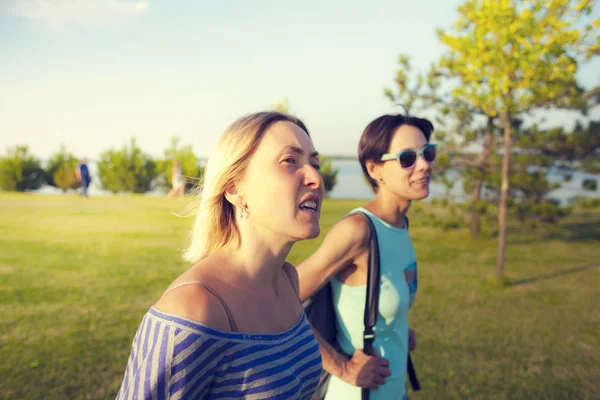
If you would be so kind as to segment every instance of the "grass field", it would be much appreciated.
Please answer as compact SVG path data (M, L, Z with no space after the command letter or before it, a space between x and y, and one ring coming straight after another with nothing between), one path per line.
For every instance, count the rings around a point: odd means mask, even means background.
M169 284L186 267L178 258L193 220L173 216L183 209L184 201L139 196L90 198L0 194L0 399L113 399L120 384L134 334L143 314ZM418 347L413 357L423 390L410 396L416 399L600 399L600 211L579 211L549 230L531 234L511 229L506 268L507 284L500 286L494 283L495 239L488 235L473 241L465 230L447 232L420 224L420 213L411 214L411 234L419 262L419 291L410 318L418 336ZM322 217L323 232L359 202L327 200ZM295 264L309 255L322 240L323 234L318 240L297 244L289 258Z

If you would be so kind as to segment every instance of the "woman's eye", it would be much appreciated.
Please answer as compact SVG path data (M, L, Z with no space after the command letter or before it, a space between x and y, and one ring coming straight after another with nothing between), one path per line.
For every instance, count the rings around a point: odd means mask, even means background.
M296 164L296 160L294 158L290 157L283 159L283 162L290 164Z
M313 164L312 166L318 171L322 170L321 169L321 166L318 164Z

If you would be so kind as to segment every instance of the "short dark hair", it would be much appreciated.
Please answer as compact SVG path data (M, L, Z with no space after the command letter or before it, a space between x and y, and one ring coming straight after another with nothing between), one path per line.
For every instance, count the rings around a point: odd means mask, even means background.
M423 134L428 143L434 129L433 125L429 120L412 116L406 116L399 114L392 115L388 114L379 117L368 124L363 133L360 140L358 150L358 156L364 175L375 193L378 188L378 184L369 174L365 163L369 160L379 164L383 154L387 153L394 134L398 128L404 125L412 126L418 128Z

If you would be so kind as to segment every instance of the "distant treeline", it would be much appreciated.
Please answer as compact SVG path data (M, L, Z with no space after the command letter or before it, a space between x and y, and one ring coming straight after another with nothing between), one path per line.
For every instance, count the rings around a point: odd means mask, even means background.
M186 191L190 190L199 183L203 172L203 162L194 153L191 145L181 145L178 138L173 138L169 147L163 151L163 157L153 158L141 149L133 137L128 144L119 149L111 149L104 151L96 161L98 172L97 176L103 189L115 193L144 193L159 188L167 190L172 184L172 166L175 159L180 161L183 174L186 180ZM65 192L78 189L80 185L76 172L81 162L90 162L78 158L63 145L45 164L40 159L31 154L27 145L20 145L6 150L6 155L0 157L0 188L4 191L27 191L36 190L45 185L49 185L61 189ZM326 191L330 192L337 183L337 169L333 168L330 158L321 157L321 172L323 176Z

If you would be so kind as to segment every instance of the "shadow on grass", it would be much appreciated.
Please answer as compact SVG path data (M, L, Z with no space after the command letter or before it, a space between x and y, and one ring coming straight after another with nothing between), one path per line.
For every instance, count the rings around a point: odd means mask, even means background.
M512 287L530 284L535 283L539 281L557 278L562 276L584 271L600 267L600 263L595 263L597 264L592 264L574 267L562 270L556 271L551 273L529 278L517 280L510 282L505 283L505 287Z

